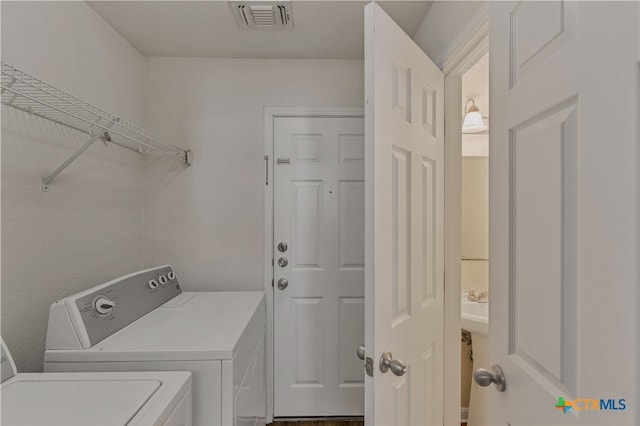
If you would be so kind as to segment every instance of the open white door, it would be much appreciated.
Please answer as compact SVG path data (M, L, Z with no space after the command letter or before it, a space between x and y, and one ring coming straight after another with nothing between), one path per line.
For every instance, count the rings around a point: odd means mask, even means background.
M490 423L553 425L586 424L638 424L638 316L638 246L638 104L639 2L552 2L492 2L490 12L490 361L502 368L506 381L505 393L490 387Z
M443 175L444 83L443 74L377 4L371 3L365 7L365 244L365 341L367 361L371 366L365 379L365 418L367 425L421 425L442 424L443 418ZM392 353L393 360L388 371L380 364L386 350Z

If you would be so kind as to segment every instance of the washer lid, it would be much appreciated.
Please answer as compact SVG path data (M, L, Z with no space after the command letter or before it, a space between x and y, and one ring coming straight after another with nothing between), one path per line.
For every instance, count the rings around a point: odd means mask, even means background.
M2 385L2 409L1 418L2 424L27 425L71 426L102 425L118 426L127 424L138 412L161 385L160 380L63 380L37 380L21 381L18 374L17 379Z

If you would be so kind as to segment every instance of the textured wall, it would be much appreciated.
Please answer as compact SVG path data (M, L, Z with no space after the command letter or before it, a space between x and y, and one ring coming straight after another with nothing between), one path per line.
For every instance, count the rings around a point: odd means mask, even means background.
M264 188L264 107L283 106L327 107L363 106L363 62L355 60L288 60L149 58L149 70L147 82L147 120L149 125L176 141L192 148L194 153L194 166L185 170L163 160L150 161L148 165L149 191L147 210L146 232L150 237L146 251L148 264L172 263L187 289L221 289L254 290L263 288Z
M57 299L143 266L143 161L131 152L114 146L107 148L100 143L95 144L52 183L50 192L44 194L40 188L41 179L50 173L85 142L87 136L3 106L1 135L2 221L1 281L2 287L2 335L14 357L19 371L41 371L49 306ZM1 2L2 60L133 122L142 120L142 82L145 60L83 2Z

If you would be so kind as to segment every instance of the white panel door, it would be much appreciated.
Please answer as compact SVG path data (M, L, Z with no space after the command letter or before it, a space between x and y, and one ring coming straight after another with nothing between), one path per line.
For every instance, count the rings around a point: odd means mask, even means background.
M274 120L274 153L276 161L274 173L274 352L274 415L301 417L362 415L364 408L364 374L361 363L356 356L356 350L364 341L364 124L362 118L293 118L279 117ZM277 286L280 279L287 279L288 287L281 289ZM285 267L279 264L282 258L287 260ZM287 248L279 247L280 242L287 244Z
M504 394L491 387L485 390L491 397L490 423L551 425L578 424L637 424L638 337L637 296L638 181L637 166L639 2L492 2L490 14L490 95L491 103L490 158L490 360L501 367L507 380Z
M366 211L365 311L366 356L371 358L374 366L373 377L366 375L365 416L368 425L434 425L443 423L443 219L444 159L443 74L423 52L389 17L377 4L371 3L365 7L365 83ZM400 368L404 362L407 371L402 375L395 375L392 369L384 373L379 364L382 354L389 350Z

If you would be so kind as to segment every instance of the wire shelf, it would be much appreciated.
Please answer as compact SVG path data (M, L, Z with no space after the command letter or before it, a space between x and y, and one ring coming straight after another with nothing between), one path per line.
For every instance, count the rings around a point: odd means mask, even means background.
M145 154L152 151L175 158L187 165L191 165L191 152L169 142L134 124L120 118L47 83L8 64L1 62L1 103L25 112L82 132L90 136L93 141L100 139L113 143L141 154Z

